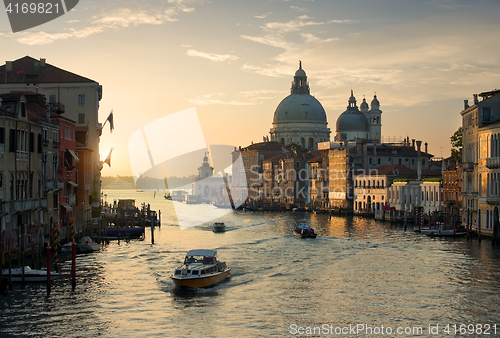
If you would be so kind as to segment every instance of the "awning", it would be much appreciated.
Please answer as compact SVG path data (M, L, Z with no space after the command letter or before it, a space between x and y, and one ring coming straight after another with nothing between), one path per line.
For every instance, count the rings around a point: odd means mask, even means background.
M72 211L72 207L71 205L67 203L62 203L64 204L60 204L68 211Z
M68 181L66 182L74 187L78 187L78 183L77 185L76 183L71 181Z
M75 163L78 163L79 162L79 158L78 157L74 151L70 149L67 149L68 152L72 155L75 160Z

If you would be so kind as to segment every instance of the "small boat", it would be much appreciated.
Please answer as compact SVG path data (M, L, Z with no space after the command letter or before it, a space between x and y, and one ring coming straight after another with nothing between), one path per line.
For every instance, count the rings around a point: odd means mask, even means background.
M84 237L83 237L79 243L76 243L76 252L79 253L86 253L100 250L100 244L97 243L93 241L90 237L86 236ZM72 244L71 242L64 245L63 249L67 251L71 251Z
M213 225L213 232L217 232L215 233L221 232L225 232L225 224L222 222L215 222Z
M307 225L300 225L294 230L294 234L296 238L315 238L318 236L317 235L311 227Z
M465 237L467 234L467 232L450 229L445 229L447 230L441 229L434 230L436 229L432 230L421 230L420 232L431 237Z
M15 268L11 269L12 278L12 282L47 282L47 270L36 270L32 269L28 266L24 266L24 280L23 275L22 268ZM51 270L50 275L51 281L60 278L61 274ZM9 269L2 269L2 277L9 278Z
M225 262L217 260L217 250L201 249L187 251L187 253L183 265L175 269L174 273L171 277L176 287L191 288L203 288L212 286L226 279L230 276L230 269Z
M165 193L164 198L167 200L172 200L172 198L171 194L166 195Z

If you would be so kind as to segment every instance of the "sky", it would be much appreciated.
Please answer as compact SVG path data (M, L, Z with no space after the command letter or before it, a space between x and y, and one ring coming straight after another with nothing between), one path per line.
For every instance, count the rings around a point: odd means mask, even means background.
M252 0L143 0L80 0L76 7L57 19L22 32L12 33L6 13L0 10L0 54L4 61L16 60L26 55L36 58L46 58L48 63L99 82L103 87L103 98L100 103L99 119L103 124L112 109L115 127L113 134L105 127L100 142L101 160L114 148L110 167L104 165L102 176L132 176L127 140L142 126L170 114L192 108L196 109L206 143L210 145L246 146L269 135L275 108L290 92L291 82L300 60L309 80L311 93L325 108L333 139L337 117L346 109L351 88L360 105L364 96L369 103L376 92L382 112L382 137L407 137L429 143L429 152L437 157L448 157L450 153L450 138L460 125L465 98L472 102L473 94L500 88L500 45L498 35L500 28L500 2L493 0L462 1L456 0L350 0ZM185 129L184 136L171 139L166 134L163 141L181 145L193 136Z

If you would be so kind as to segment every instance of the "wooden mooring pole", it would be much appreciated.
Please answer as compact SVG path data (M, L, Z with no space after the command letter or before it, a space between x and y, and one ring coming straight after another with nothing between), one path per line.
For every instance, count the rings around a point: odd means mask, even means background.
M47 266L47 296L50 296L51 290L51 274L50 270L51 264L51 248L49 244L48 243L46 248Z

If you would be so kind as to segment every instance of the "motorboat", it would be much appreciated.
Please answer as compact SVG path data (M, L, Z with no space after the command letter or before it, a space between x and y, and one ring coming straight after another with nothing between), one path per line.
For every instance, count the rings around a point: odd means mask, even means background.
M47 282L47 270L36 270L32 269L28 266L24 266L24 279L23 276L23 268L15 268L11 269L12 282ZM58 278L62 275L54 271L50 271L50 277L51 281ZM2 269L2 277L9 278L9 269Z
M100 250L100 244L93 241L90 237L86 236L80 240L80 242L75 244L76 246L76 252L79 253L86 253ZM64 250L71 251L72 242L65 244L63 247Z
M300 225L295 229L294 230L294 234L296 238L315 238L318 236L317 235L311 227L307 225Z
M419 232L426 235L433 237L463 237L467 235L468 232L455 229L445 229L443 224L438 222L438 224L431 223L430 225L425 225L420 227L416 226L414 229L415 232Z
M217 250L201 249L187 251L183 265L175 269L174 273L171 277L176 287L189 288L204 288L212 286L226 279L230 276L230 269L224 261L217 261Z
M225 224L222 222L215 222L213 225L213 232L219 233L221 232L225 232Z

